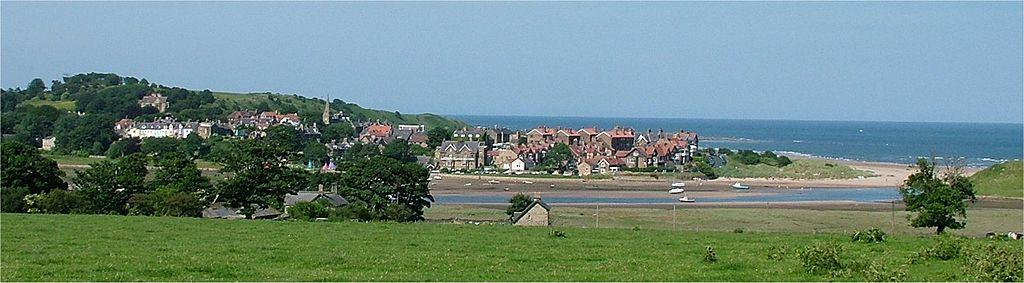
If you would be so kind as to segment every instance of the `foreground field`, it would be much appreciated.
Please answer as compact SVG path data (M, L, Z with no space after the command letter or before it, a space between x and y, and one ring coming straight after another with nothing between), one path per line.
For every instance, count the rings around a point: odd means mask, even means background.
M879 273L864 266L886 266L885 270L905 269L905 280L923 281L975 279L965 272L969 265L967 259L924 259L910 264L917 253L934 245L934 238L898 236L881 243L867 244L851 243L847 234L805 234L655 231L651 230L558 228L566 237L550 237L552 228L525 228L502 225L456 225L419 223L411 224L248 221L88 215L37 215L3 214L0 281L184 281L205 280L228 281L470 281L489 280L512 281L596 281L619 280L643 281L712 280L866 280ZM806 246L818 243L834 243L843 247L840 256L846 270L834 275L807 273L796 254ZM714 247L718 262L704 261L706 246ZM1020 242L999 241L995 244L1016 249ZM971 240L973 246L988 240Z

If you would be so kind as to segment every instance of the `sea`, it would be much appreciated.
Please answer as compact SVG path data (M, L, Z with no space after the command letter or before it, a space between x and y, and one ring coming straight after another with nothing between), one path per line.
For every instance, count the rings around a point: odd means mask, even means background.
M744 149L820 157L834 159L912 164L919 158L929 158L934 156L940 165L954 159L960 160L967 166L982 167L1009 160L1022 159L1024 155L1024 124L1002 123L953 123L897 122L763 120L712 119L572 117L448 115L476 126L501 127L516 129L531 129L538 126L579 128L586 127L611 128L616 126L629 127L641 131L662 129L667 132L682 130L693 131L699 135L701 147Z

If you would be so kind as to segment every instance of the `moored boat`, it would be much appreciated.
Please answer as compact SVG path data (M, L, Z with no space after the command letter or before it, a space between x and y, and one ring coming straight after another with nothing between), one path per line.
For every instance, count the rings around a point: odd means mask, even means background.
M750 187L746 185L742 185L741 183L737 182L735 184L731 185L732 188L737 189L743 190L745 189L749 189Z

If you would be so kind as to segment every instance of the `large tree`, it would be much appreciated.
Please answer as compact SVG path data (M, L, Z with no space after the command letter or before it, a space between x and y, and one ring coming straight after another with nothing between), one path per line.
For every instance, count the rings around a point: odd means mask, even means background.
M371 211L381 219L399 221L414 221L423 219L422 215L424 207L429 207L433 199L427 186L429 173L423 167L413 163L400 162L394 159L382 156L374 156L369 158L357 159L346 167L341 176L343 187L342 194L351 201L358 201L366 204Z
M406 162L416 162L416 157L412 154L410 146L406 140L396 139L389 143L382 149L381 154L384 156L392 158L399 161Z
M355 131L352 126L348 123L334 123L327 126L321 131L322 133L321 140L325 142L335 141L340 142L346 138L350 138L355 136Z
M553 170L558 170L563 171L567 169L569 165L574 164L572 152L566 143L558 143L553 146L553 148L546 153L542 162L541 167Z
M154 177L149 183L155 197L154 212L158 215L181 216L199 216L209 196L212 192L212 186L209 179L201 174L197 166L189 157L179 153L180 154L165 154L156 159L157 168L154 173Z
M263 138L259 139L240 141L232 144L234 155L223 158L224 166L223 172L228 173L232 176L219 184L220 197L230 205L239 208L249 219L259 209L274 207L278 209L282 208L285 195L305 188L307 183L306 172L300 169L289 167L287 163L288 152Z
M24 196L31 194L42 194L54 189L66 189L67 185L62 179L64 173L58 169L56 162L40 155L35 147L12 141L4 141L0 147L0 197L2 201L0 208L4 212L25 212Z
M56 149L61 152L84 151L96 155L104 155L108 147L113 141L115 137L113 130L113 126L114 120L111 116L99 114L87 114L82 116L72 115L63 115L57 121L54 130L54 137L56 137Z
M532 201L530 197L520 192L513 196L509 201L509 205L506 210L506 215L512 215L516 212L523 212Z
M432 148L437 148L443 141L451 139L453 134L452 130L442 127L436 127L431 129L427 131L428 141L428 145Z
M917 161L918 172L910 175L900 188L900 192L906 205L906 210L917 214L908 216L913 227L936 227L936 234L941 234L947 229L961 229L965 227L966 210L967 206L965 201L974 197L973 184L959 173L959 170L952 170L941 176L937 173L934 162L923 159Z
M146 194L151 191L144 181L147 171L146 165L148 161L146 156L139 154L134 154L111 160L105 160L94 164L89 168L78 172L73 179L77 187L76 191L84 198L88 206L88 212L102 214L127 214L129 210L129 201L135 194Z

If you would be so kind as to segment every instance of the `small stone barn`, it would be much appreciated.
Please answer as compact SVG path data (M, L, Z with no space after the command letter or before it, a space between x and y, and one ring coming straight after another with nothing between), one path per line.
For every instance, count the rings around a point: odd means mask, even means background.
M550 222L549 218L550 206L542 201L539 197L535 197L533 201L522 211L513 213L511 220L512 225L517 226L549 226Z

